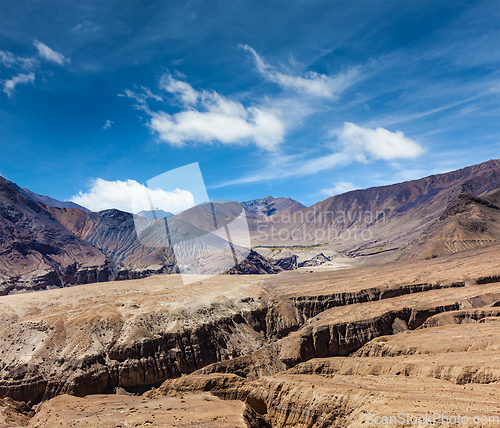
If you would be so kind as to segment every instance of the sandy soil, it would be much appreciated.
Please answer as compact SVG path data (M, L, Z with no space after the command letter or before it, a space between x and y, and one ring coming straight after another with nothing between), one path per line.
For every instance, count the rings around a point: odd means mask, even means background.
M95 395L79 398L67 395L62 395L42 404L38 413L30 422L28 426L39 428L66 427L106 428L153 427L187 427L206 428L213 427L242 428L246 427L243 417L244 404L240 401L223 401L209 394L191 394L186 396L174 397L161 397L150 399L139 396L109 395Z

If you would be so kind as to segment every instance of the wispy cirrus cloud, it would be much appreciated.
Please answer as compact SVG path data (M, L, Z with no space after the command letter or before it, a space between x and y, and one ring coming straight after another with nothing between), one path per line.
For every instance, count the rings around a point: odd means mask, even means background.
M13 98L15 90L15 88L18 84L22 84L33 83L35 79L34 73L29 73L25 74L21 73L16 76L9 79L3 81L3 92L6 93L9 98Z
M187 106L192 106L196 104L199 98L198 92L193 89L191 85L186 82L173 78L169 73L161 77L160 83L160 87L165 90L175 95L180 96L181 101Z
M35 39L34 45L38 50L41 57L46 60L57 64L61 66L71 63L70 58L67 58L63 55L55 51L43 43Z
M113 124L113 122L112 121L108 119L108 121L107 119L103 127L104 130L111 128L111 124Z
M12 54L11 52L5 51L0 50L0 62L4 65L9 68L14 67L19 67L24 70L28 70L35 69L39 64L37 59L33 58L26 58L16 55Z
M273 151L284 140L285 126L280 117L280 111L260 106L250 106L246 107L241 103L227 98L214 91L197 91L188 83L175 78L170 75L164 75L160 81L160 87L166 91L172 94L174 100L180 101L184 107L181 111L171 114L161 111L152 111L147 103L149 99L163 100L161 96L154 95L148 88L143 88L143 93L137 93L127 90L124 95L137 101L136 107L141 109L150 115L149 128L158 136L160 140L174 146L183 146L189 143L198 143L209 144L217 142L227 145L239 145L252 143L263 149Z
M331 99L337 99L339 94L353 84L359 78L359 73L357 68L349 68L345 73L340 73L333 77L318 73L310 70L301 76L283 73L278 71L262 59L253 48L247 45L239 45L239 47L249 52L253 55L257 69L266 79L276 83L284 89L290 89L305 94L316 97Z
M9 79L3 80L3 92L7 94L8 97L12 99L14 95L16 86L20 84L34 83L35 79L35 73L40 67L40 61L36 56L28 57L22 57L7 51L0 50L0 64L10 69L18 70L18 74ZM38 56L47 61L55 63L62 66L70 63L70 59L65 57L61 54L53 50L46 45L36 40L33 43L38 50Z

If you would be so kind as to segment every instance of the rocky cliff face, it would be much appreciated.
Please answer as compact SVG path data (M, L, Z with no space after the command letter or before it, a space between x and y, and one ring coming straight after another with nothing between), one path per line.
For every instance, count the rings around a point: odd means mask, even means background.
M241 294L239 290L228 290L214 284L211 290L194 286L191 294L184 291L182 284L177 276L168 276L177 278L176 293L190 296L188 302L173 300L171 295L155 277L137 292L133 284L126 281L113 284L105 295L96 287L72 289L71 296L59 293L67 290L54 290L49 292L44 303L29 299L26 315L17 321L19 314L14 296L6 296L2 311L3 328L0 332L0 348L4 350L0 364L0 395L32 403L65 393L81 396L96 393L111 392L117 387L135 390L150 386L172 377L191 372L213 362L236 357L257 350L264 342L265 305L258 293ZM197 303L192 297L197 294ZM241 291L249 289L243 285ZM38 316L32 311L40 311Z
M450 323L438 327L413 330L378 337L372 340L348 357L315 358L275 374L254 379L233 374L205 374L198 372L185 377L165 381L160 388L147 393L147 397L184 394L199 391L209 391L216 396L228 400L242 400L264 418L273 427L359 427L369 423L368 417L385 415L395 417L402 413L420 417L431 410L468 416L470 422L459 426L475 426L471 419L489 408L494 416L498 402L494 397L500 392L500 358L497 351L499 346L495 331L498 327L498 317L494 317L495 310L468 311L469 314L486 322ZM435 426L449 426L445 420L435 420ZM387 427L392 426L390 422L380 424Z

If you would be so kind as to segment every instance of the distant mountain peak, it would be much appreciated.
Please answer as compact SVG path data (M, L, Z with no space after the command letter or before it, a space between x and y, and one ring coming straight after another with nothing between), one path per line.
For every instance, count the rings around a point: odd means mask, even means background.
M269 195L263 198L247 201L242 203L245 208L247 215L252 216L267 216L286 211L297 211L307 207L292 198L276 197Z
M164 211L163 209L157 208L152 208L154 209L140 211L137 215L148 218L148 219L153 220L159 220L169 218L174 216L174 214L170 212Z

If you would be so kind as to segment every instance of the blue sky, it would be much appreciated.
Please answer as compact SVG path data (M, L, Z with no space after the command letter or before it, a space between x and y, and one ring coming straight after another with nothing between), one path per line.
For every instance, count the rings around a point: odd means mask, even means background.
M114 206L120 209L133 187L169 170L198 162L211 199L245 200L267 196L289 196L309 205L339 192L397 182L451 170L500 157L500 3L496 1L279 1L275 2L245 1L138 1L0 1L0 173L21 186L63 200L74 199L96 209Z

